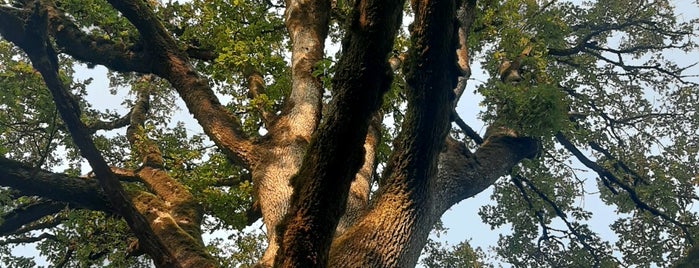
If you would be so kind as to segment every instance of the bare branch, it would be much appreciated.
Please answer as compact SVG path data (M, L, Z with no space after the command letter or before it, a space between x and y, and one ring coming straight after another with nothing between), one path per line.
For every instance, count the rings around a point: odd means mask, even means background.
M24 244L37 242L45 239L49 239L56 240L56 238L54 235L47 233L42 233L41 235L34 237L22 237L12 238L1 240L0 241L0 245L15 244Z
M478 145L481 145L484 141L482 137L474 130L467 124L466 124L460 116L454 111L452 113L452 119L463 132Z
M115 120L111 121L96 121L86 125L86 128L92 133L94 133L99 130L107 130L105 131L121 128L127 126L128 126L129 123L130 113L127 113L127 114Z
M636 204L636 207L642 211L646 211L655 216L657 216L673 224L682 230L685 235L685 238L690 245L694 244L691 234L688 229L688 224L684 224L680 222L673 217L649 205L640 199L634 188L633 188L625 183L611 172L588 158L569 140L560 132L556 134L556 139L584 165L596 172L604 182L605 179L624 190L632 201Z

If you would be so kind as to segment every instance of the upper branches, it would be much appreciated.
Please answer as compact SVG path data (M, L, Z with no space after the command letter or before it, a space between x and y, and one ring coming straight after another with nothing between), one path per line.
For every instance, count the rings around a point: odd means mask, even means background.
M52 4L46 3L48 17L49 17L51 35L55 38L56 43L63 51L76 59L92 65L100 64L106 66L112 70L122 72L136 72L147 73L152 72L152 65L154 62L150 54L143 50L142 45L136 44L128 45L122 42L116 42L110 39L85 33L73 20Z
M591 160L587 157L567 138L563 134L558 133L555 138L580 161L586 166L598 174L606 187L613 193L618 194L618 191L612 187L619 187L625 191L638 209L648 212L654 216L657 216L671 223L682 230L686 239L692 246L694 242L692 235L688 229L689 225L678 221L675 217L664 212L650 205L639 197L639 195L634 188L626 183L610 171ZM596 145L593 145L593 148L600 148Z
M240 124L236 118L222 106L210 86L208 81L195 70L185 52L180 50L172 36L157 17L151 7L144 1L109 1L117 9L137 28L146 50L155 61L152 72L168 80L177 91L195 118L200 124L206 133L232 161L250 166L256 162L251 142L243 135Z

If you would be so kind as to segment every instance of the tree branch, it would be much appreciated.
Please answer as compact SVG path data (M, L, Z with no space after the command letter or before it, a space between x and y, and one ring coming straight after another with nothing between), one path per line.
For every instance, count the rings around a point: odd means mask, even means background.
M72 98L70 93L59 77L57 55L47 35L48 25L47 8L37 1L33 9L33 13L28 16L21 28L24 32L14 35L7 36L2 32L3 36L24 50L29 57L33 65L41 74L53 98L57 108L76 146L91 166L101 187L114 208L126 221L156 264L172 267L180 267L182 263L175 263L178 259L173 250L155 235L148 221L133 204L129 195L125 192L117 178L111 171L101 154L97 149L88 131L80 120L80 109L78 103Z
M86 128L92 133L94 133L99 130L107 130L105 131L121 128L129 125L129 118L131 117L130 113L127 113L127 114L113 121L96 121L86 125Z
M208 81L195 70L185 52L181 51L172 36L165 28L154 12L145 1L133 0L109 0L110 4L122 13L138 30L147 51L154 59L153 73L167 79L177 91L194 117L202 127L206 133L230 160L248 167L256 163L256 158L251 141L247 139L242 132L240 123L220 102L209 85Z
M56 240L56 238L54 235L47 233L42 233L41 235L34 237L24 237L12 238L1 240L0 241L0 245L15 244L24 244L37 242L45 239L49 239Z
M434 195L439 195L440 199L436 203L435 213L443 213L453 205L463 200L474 196L491 186L497 179L511 171L511 169L523 159L535 157L539 151L539 144L535 139L517 136L512 133L504 132L498 132L486 138L485 142L472 154L464 144L448 137L443 150L440 155L439 170L437 182L431 189Z
M649 205L640 199L634 188L633 188L625 183L611 172L588 158L569 140L560 132L555 136L559 143L562 145L575 156L584 165L596 172L602 180L606 180L618 186L626 192L631 200L636 204L636 207L642 211L646 211L655 216L657 216L673 224L682 230L685 235L685 238L690 245L694 244L691 234L688 229L688 225L680 222L673 217Z
M58 173L54 173L29 166L18 161L0 157L0 186L8 187L20 191L23 195L32 196L38 196L56 201L67 203L76 208L84 208L93 210L106 211L112 210L109 206L105 196L96 181L78 178Z
M466 124L456 111L452 111L452 119L463 132L478 145L481 145L484 141L482 137L474 130L467 124Z
M2 220L0 224L0 236L4 236L12 233L18 230L23 226L38 220L46 216L57 213L66 207L65 203L53 201L38 201L38 202L17 208L1 216Z
M329 249L336 226L343 212L351 182L361 166L364 156L363 146L367 133L370 119L379 108L383 94L390 86L390 68L386 62L399 26L402 1L357 1L352 22L347 32L337 71L333 79L334 95L329 107L327 118L321 124L311 140L302 165L293 182L295 190L290 203L293 204L282 227L283 241L275 263L281 267L314 267L326 265ZM329 5L319 2L317 6L327 8L320 11L328 13Z
M66 53L78 60L93 65L98 64L103 65L114 71L125 72L136 72L147 73L152 72L152 66L153 60L149 54L144 51L139 45L132 45L128 47L123 43L117 43L112 40L90 35L84 32L67 16L52 3L46 6L50 24L51 33L55 40L57 45Z

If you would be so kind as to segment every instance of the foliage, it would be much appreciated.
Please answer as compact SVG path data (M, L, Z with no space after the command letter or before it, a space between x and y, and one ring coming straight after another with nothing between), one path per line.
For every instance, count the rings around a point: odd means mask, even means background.
M692 63L679 62L678 56L697 56L697 18L684 18L672 1L544 1L478 0L476 18L468 37L470 62L479 62L488 77L473 92L483 99L478 117L490 127L505 127L540 142L542 150L538 159L522 162L510 175L495 182L491 202L480 209L480 219L494 227L512 226L512 233L503 234L490 253L517 267L562 267L667 266L686 255L688 248L699 239L696 186L699 182L699 90ZM68 83L83 112L83 122L88 126L120 120L136 103L138 94L146 87L153 91L149 106L149 115L142 128L144 136L158 144L168 174L187 188L204 210L207 249L223 267L251 267L264 250L264 234L246 229L254 191L249 171L229 161L199 128L183 123L178 94L162 79L143 82L141 74L108 71L109 87L92 92L93 79L78 80L79 72L96 67L91 63L82 64L62 54L60 78ZM280 112L292 86L288 36L285 29L282 1L197 0L186 2L147 1L177 39L180 49L211 53L194 59L192 64L207 78L229 112L237 116L246 135L261 140L268 129L262 111ZM41 77L18 47L0 39L0 156L68 175L86 177L87 170L59 115ZM125 250L134 239L123 220L107 213L67 208L36 221L36 228L23 233L4 234L0 242L0 262L11 267L35 267L33 259L12 255L12 249L19 244L35 246L51 265L126 267L149 267L146 256L132 256ZM56 6L70 15L86 34L142 49L136 29L104 0L56 0ZM376 179L387 163L406 111L405 81L402 69L397 67L382 106L381 139L377 149ZM485 267L486 253L467 241L451 246L431 238L425 246L421 263L427 267ZM140 163L123 130L96 130L93 137L110 165L136 169ZM613 242L592 227L594 209L583 204L592 197L613 208L616 218L610 226L616 237ZM325 103L333 96L330 83L342 50L317 62L311 73L323 82ZM42 201L0 186L0 215ZM333 46L339 46L352 1L337 1L329 39ZM505 61L520 61L521 80L514 83L501 80L498 70ZM393 58L399 58L410 48L405 26L394 44ZM258 73L265 85L264 91L253 94L247 89L250 75ZM124 99L119 109L108 109L94 104L95 98ZM141 182L123 182L130 189L146 189ZM446 231L436 227L437 238ZM48 238L35 241L43 233Z
M484 263L485 253L479 248L473 249L467 240L450 247L444 243L437 240L435 240L446 234L447 230L440 221L431 232L434 238L430 237L423 250L422 257L420 263L426 267L431 268L436 268L440 267L449 268L470 268L493 267Z

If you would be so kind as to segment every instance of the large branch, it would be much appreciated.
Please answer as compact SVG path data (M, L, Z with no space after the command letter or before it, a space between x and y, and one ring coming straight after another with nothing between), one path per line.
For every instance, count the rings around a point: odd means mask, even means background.
M52 4L48 4L47 7L50 25L50 30L52 35L55 39L57 45L66 53L78 60L90 64L98 64L103 65L114 71L127 72L136 72L147 73L152 71L152 60L150 55L137 46L133 45L128 47L123 43L118 43L100 36L91 35L84 32L65 14Z
M170 176L163 168L163 157L156 143L148 138L143 129L150 105L150 97L152 89L148 86L139 88L138 96L130 112L130 123L126 135L129 142L134 149L132 153L141 159L142 165L135 174L157 198L148 202L160 203L158 207L166 208L159 215L159 217L172 217L177 226L186 232L171 232L168 237L179 237L179 241L193 242L192 246L187 246L187 248L197 249L194 245L198 243L200 251L203 251L203 243L201 237L202 208L195 200L190 191L182 184ZM150 75L145 75L139 78L145 85L152 84L154 77ZM200 252L202 256L210 257L207 253Z
M267 231L268 246L259 263L262 266L272 266L278 247L278 241L276 229L287 211L292 191L289 180L298 171L312 134L316 129L321 116L322 86L319 78L313 75L314 68L324 54L324 41L328 33L330 1L324 0L302 1L290 0L286 2L285 23L288 30L291 43L291 74L292 82L290 95L284 100L281 113L277 116L258 108L270 133L256 145L261 156L258 165L252 170L256 201L259 205ZM246 66L244 74L249 79L249 95L254 96L263 91L262 76L250 66Z
M337 224L343 212L351 182L362 164L364 153L363 147L370 119L380 105L383 94L390 85L390 68L387 63L387 57L400 24L402 1L389 1L361 0L356 2L353 20L347 32L343 48L343 54L338 63L336 73L333 79L334 97L330 104L327 119L323 121L312 139L300 170L294 181L295 192L291 202L293 206L282 229L283 233L281 251L277 256L275 263L281 267L325 267L327 260L328 250Z
M0 236L16 233L22 227L47 216L57 213L66 207L66 204L59 202L41 200L31 204L17 208L5 214L0 216L2 220L0 223Z
M95 180L80 178L58 173L54 173L29 166L18 161L0 157L0 186L8 187L20 191L23 195L32 196L38 196L56 201L67 203L73 207L104 211L110 210L107 200L99 186Z
M284 133L292 137L297 137L308 141L320 120L322 95L323 88L319 78L312 74L317 62L323 58L324 52L324 43L329 26L330 1L323 0L309 1L287 0L285 12L286 24L291 40L291 66L292 86L290 95L285 101L280 120L272 126L271 133L276 134Z
M122 13L138 30L145 48L153 58L153 73L167 79L177 91L194 117L202 127L205 132L230 160L248 166L255 165L255 157L252 144L243 134L240 123L220 102L211 88L208 81L195 70L185 52L180 50L176 42L163 25L146 1L132 0L121 1L113 0L109 3Z
M336 236L341 234L350 227L360 220L369 207L369 198L372 183L377 164L376 154L381 138L381 123L382 117L380 112L373 116L364 144L364 148L365 152L364 159L362 166L357 173L350 187L345 212L339 222L336 232Z
M506 131L501 131L486 138L485 142L472 154L462 142L448 138L440 157L438 181L430 191L441 196L441 200L436 201L435 214L440 215L453 205L463 200L474 196L491 186L497 179L509 173L511 169L523 159L535 157L539 150L539 144L535 139L524 137L519 137L513 133Z
M416 21L411 25L411 46L407 56L406 81L406 93L408 105L400 133L395 140L393 152L384 171L383 184L372 201L372 209L355 225L333 242L331 267L406 267L415 265L418 259L419 253L426 240L433 222L431 215L431 198L428 188L437 173L437 160L445 138L450 128L450 122L457 85L457 77L468 73L463 50L461 56L463 65L455 69L457 61L458 29L455 27L456 5L455 1L436 1L425 0L411 2ZM384 243L393 245L372 249L371 253L357 253L366 245L378 245ZM343 256L343 252L354 252L348 256Z

